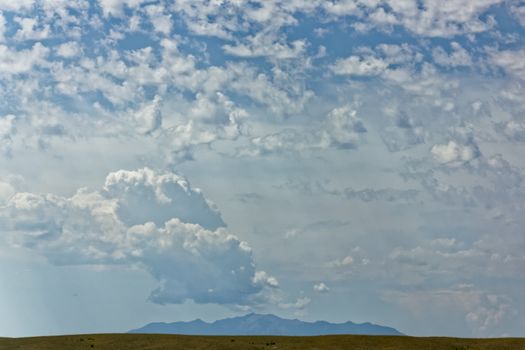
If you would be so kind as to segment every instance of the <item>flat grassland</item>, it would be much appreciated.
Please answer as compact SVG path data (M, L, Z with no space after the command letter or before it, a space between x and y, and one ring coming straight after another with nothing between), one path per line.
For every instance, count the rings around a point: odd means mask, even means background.
M137 334L94 334L90 335L78 335L20 338L0 338L0 350L127 350L228 350L253 349L268 350L272 349L297 350L319 350L323 349L336 350L340 349L359 350L501 350L514 349L525 350L525 338L475 339L468 339L433 337L426 338L402 336L363 336L347 335L304 337L259 336L195 336L173 335Z

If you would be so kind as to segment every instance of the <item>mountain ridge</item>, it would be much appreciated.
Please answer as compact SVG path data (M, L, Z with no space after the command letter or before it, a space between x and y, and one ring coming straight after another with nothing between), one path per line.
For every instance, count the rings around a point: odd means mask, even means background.
M405 335L394 328L370 323L356 323L349 321L342 323L332 323L325 321L308 322L295 319L285 319L272 314L262 314L250 313L243 316L239 316L222 319L211 322L207 322L197 319L187 322L158 322L150 323L140 328L130 330L129 333L179 334L194 335L268 335L301 336L330 335L341 334L380 335Z

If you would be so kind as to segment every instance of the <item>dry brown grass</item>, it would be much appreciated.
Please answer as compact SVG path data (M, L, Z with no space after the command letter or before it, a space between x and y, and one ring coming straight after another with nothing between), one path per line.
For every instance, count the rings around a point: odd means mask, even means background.
M525 338L483 339L433 338L378 336L355 336L347 335L308 337L246 336L194 336L172 335L130 334L98 334L92 335L58 336L23 338L0 338L0 350L127 350L230 350L251 349L268 350L275 349L306 350L323 349L336 350L340 349L363 350L501 350L514 349L525 350Z

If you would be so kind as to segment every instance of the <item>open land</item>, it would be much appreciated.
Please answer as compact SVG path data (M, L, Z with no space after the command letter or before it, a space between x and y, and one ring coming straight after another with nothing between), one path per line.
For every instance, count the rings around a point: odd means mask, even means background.
M90 335L75 335L21 338L0 338L0 350L89 350L93 349L100 350L221 350L257 349L262 350L278 349L291 350L325 349L336 350L340 349L359 350L499 350L515 349L525 350L525 338L468 339L458 338L431 337L387 336L370 336L348 335L303 337L263 336L196 336L174 335L138 334L94 334Z

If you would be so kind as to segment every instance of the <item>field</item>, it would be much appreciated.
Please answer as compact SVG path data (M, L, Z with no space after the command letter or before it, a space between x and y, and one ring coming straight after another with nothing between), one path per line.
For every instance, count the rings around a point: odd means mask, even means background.
M295 350L320 349L383 350L480 350L490 349L497 350L516 349L525 350L525 338L477 339L400 337L384 336L345 336L291 337L259 336L255 337L247 336L202 336L123 334L102 334L98 335L80 335L22 338L0 338L0 350L89 350L93 349L100 350L205 350L268 349L286 349Z

